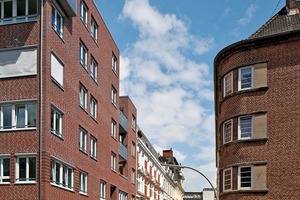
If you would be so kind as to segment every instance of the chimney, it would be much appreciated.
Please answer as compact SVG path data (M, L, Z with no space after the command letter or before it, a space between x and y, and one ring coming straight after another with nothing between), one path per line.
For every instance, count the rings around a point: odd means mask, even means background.
M168 157L172 158L173 156L173 152L172 148L169 150L163 150L163 157Z
M299 5L297 0L286 0L286 6L288 13L288 15L292 15L299 14Z

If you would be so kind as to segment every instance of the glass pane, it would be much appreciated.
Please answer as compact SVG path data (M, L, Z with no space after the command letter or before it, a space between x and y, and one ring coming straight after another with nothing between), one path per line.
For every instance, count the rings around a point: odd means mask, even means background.
M63 186L66 186L67 181L66 183L67 179L67 169L64 165L63 170L63 178L62 182Z
M25 0L17 0L17 16L22 16L26 15L25 10L26 8L26 4Z
M56 112L56 120L55 118L56 122L55 121L56 125L55 129L56 133L60 134L60 114Z
M7 1L9 2L4 2L4 18L11 18L13 15L12 16L13 12L13 2L11 1Z
M36 127L36 104L28 104L27 107L28 119L27 123L28 127Z
M54 111L55 110L51 109L51 130L54 130Z
M52 22L52 26L55 30L56 29L55 20L55 9L52 5L52 18L51 16Z
M58 163L56 163L56 183L59 184L60 182L60 164Z
M26 181L26 158L19 158L19 180L22 181Z
M4 158L3 161L3 175L6 176L10 176L10 159L8 158ZM0 163L1 165L1 161Z
M8 129L12 128L12 106L3 106L3 127L4 129Z
M68 187L71 188L72 188L72 169L69 168L68 171Z
M28 15L38 14L37 13L37 0L28 0Z
M51 165L50 178L51 182L55 181L54 180L55 169L55 165L53 160L51 160Z
M30 157L29 160L29 180L36 180L36 157Z
M17 128L25 128L25 105L19 105L17 106L16 107L16 112L17 124Z

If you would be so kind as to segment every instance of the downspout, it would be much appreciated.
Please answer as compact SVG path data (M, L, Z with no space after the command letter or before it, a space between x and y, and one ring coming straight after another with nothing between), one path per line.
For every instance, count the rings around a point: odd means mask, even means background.
M40 0L40 48L39 52L40 56L39 71L40 78L39 76L40 82L40 104L39 109L40 107L39 124L39 200L42 200L42 140L43 142L42 133L43 115L43 86L42 82L43 78L42 74L43 58L43 0Z

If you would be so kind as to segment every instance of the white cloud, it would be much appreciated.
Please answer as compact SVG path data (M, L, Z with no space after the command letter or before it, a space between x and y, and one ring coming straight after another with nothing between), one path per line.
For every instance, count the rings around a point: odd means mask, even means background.
M243 26L246 26L251 20L252 19L257 8L257 6L253 4L251 4L247 9L244 16L238 20L238 23Z

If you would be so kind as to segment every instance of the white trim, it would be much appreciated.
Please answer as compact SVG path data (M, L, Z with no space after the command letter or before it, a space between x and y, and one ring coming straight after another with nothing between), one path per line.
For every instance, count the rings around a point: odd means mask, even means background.
M223 144L226 144L232 142L233 138L233 120L231 119L229 120L228 120L223 123L222 130L223 140ZM225 132L226 130L225 125L229 123L230 121L231 126L231 128L230 139L231 137L230 141L226 142L225 143L226 136L225 138L226 132Z
M244 116L240 116L238 119L238 138L239 140L243 140L252 139L254 134L253 131L253 115L246 115ZM250 137L243 137L242 139L241 134L241 118L248 118L248 117L250 118L251 116L251 131L250 135L251 133Z
M246 166L242 165L244 166L239 166L238 169L238 190L252 190L253 188L253 165L244 165ZM251 186L249 187L241 187L241 168L247 168L245 167L250 167L251 169Z
M238 89L239 91L244 90L252 89L254 86L254 67L252 66L244 66L246 67L242 67L238 69ZM251 69L251 86L246 88L241 88L241 73L242 69L246 69L249 68Z
M233 72L232 71L230 72L223 77L223 97L225 97L233 93ZM230 80L231 88L230 86L231 92L230 93L226 95L226 78L228 77L231 76L231 82Z
M232 181L233 176L232 171L233 173L232 167L228 168L223 170L223 191L227 191L225 192L230 191L232 190L233 179ZM230 171L230 181L231 181L230 185L230 189L225 189L225 173L226 171Z

